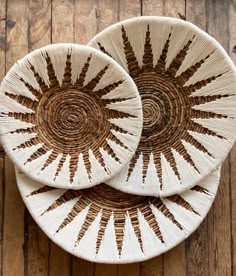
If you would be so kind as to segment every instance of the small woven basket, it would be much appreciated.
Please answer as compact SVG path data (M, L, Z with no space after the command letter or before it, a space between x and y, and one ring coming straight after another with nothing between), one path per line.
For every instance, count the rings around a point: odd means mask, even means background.
M29 54L15 64L7 74L1 85L0 92L0 128L3 147L16 165L30 177L47 185L64 188L77 189L89 187L109 179L119 172L128 162L132 157L138 145L142 128L142 109L140 96L134 83L127 73L113 60L106 55L90 47L71 44L55 44L44 47Z
M98 49L110 56L115 60L130 74L138 88L142 100L144 120L142 136L137 150L129 165L116 176L106 183L120 190L142 195L166 196L185 191L195 185L216 168L225 158L234 143L236 134L236 71L233 63L218 42L193 24L178 19L163 17L139 17L120 22L107 28L92 39L89 45Z

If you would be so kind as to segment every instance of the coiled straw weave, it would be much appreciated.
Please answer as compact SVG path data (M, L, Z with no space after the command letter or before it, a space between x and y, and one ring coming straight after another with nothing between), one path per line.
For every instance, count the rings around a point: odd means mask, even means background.
M0 129L2 136L2 145L17 166L28 175L34 179L48 185L58 187L75 189L89 187L102 182L114 176L131 159L138 145L142 128L142 110L140 97L136 87L129 75L116 63L106 55L92 48L71 44L55 44L37 50L29 54L15 64L3 80L0 90Z
M107 28L92 39L89 45L98 49L115 59L130 75L137 86L142 99L144 119L144 125L141 140L138 148L128 167L123 169L117 176L107 182L111 186L121 190L136 194L166 196L184 191L192 187L217 167L225 158L234 143L236 132L236 73L235 66L221 46L211 37L192 24L178 19L162 17L138 17L118 23Z

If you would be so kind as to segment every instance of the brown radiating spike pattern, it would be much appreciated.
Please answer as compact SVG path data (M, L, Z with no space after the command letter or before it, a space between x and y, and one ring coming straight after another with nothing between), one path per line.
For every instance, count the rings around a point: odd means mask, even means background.
M78 167L78 162L79 158L78 154L74 154L71 156L69 168L70 168L70 183L72 183L76 172Z
M127 176L126 181L128 181L136 165L137 161L139 158L139 153L137 153L137 150L136 152L130 161L130 163Z
M59 86L59 83L55 74L55 73L52 62L48 54L47 55L46 59L47 67L48 75L50 83L50 86Z
M117 81L111 84L110 84L104 88L100 89L96 91L93 92L97 94L94 94L99 97L100 98L101 98L117 88L118 87L125 81L121 80L119 81Z
M21 95L16 95L5 92L5 95L9 97L11 99L15 101L21 105L34 111L35 111L38 103L36 102L38 101L34 101L25 96Z
M99 42L98 43L99 49L104 53L111 57L112 57L111 54L108 53L108 52L103 45Z
M191 212L195 213L195 214L200 216L200 214L196 211L194 209L191 205L191 204L187 202L184 198L179 195L172 195L174 196L169 196L168 199L169 200L186 209L187 210L191 211Z
M161 160L160 153L156 154L154 157L154 161L157 174L160 184L160 189L161 191L163 187L162 178L162 171Z
M193 137L188 133L187 132L184 138L185 141L193 145L194 145L194 147L203 152L208 154L209 156L213 157L211 153L200 143Z
M176 145L176 149L181 156L195 169L198 173L200 173L198 169L193 161L191 157L188 153L184 146L183 145L181 141L178 141L178 145Z
M121 29L122 33L122 37L123 41L124 51L126 57L126 61L128 66L129 74L133 77L139 72L141 68L140 68L136 57L132 47L126 33L125 27L124 29L123 25Z
M86 169L89 179L91 179L91 165L89 159L89 154L88 152L84 152L83 155L84 164L86 168Z
M191 66L186 69L187 70L183 72L178 76L176 77L176 81L181 83L183 86L196 72L204 63L214 52L212 52L203 59L202 59L198 62L197 62Z
M92 91L94 90L94 89L101 80L104 75L108 69L109 67L109 65L107 65L102 69L101 69L93 79L86 84L86 86L84 86L84 90L85 89Z
M74 199L78 197L79 193L78 191L74 190L66 190L63 194L52 203L41 215L45 215L43 214L50 212L54 210L60 206L68 202L69 201Z
M47 167L55 160L56 160L56 159L58 155L55 151L52 151L52 152L46 161L44 165L41 170L43 170Z
M42 93L39 91L33 88L33 86L32 86L23 79L22 78L20 79L28 89L36 98L36 99L40 100L42 96ZM28 101L30 101L32 100L28 98Z
M189 129L190 130L200 133L209 135L216 136L222 139L223 139L223 136L219 135L215 132L205 127L204 127L197 123L193 121L192 121L190 126Z
M119 118L136 118L136 117L130 114L126 113L122 111L112 110L114 109L109 109L109 115L110 119Z
M108 143L106 146L106 153L107 151L109 155L117 162L121 164L121 161L120 160L114 152L113 150L109 145Z
M230 97L231 96L227 94L225 95L219 95L203 96L197 96L191 97L191 104L192 106L201 104L205 104L206 103L215 101L219 99L226 98ZM217 115L216 113L215 115Z
M38 137L33 137L35 138L32 138L29 140L17 146L15 149L23 149L29 147L30 147L35 144L38 144L39 142Z
M148 223L150 227L161 242L164 243L164 239L161 232L160 228L157 222L154 214L153 214L152 210L149 205L144 209L140 210L143 215L145 219Z
M82 87L87 73L90 65L90 63L92 56L90 55L87 59L86 63L85 63L79 76L76 82L76 84L81 86Z
M133 226L134 231L139 243L141 249L143 252L143 246L141 233L138 217L138 210L135 210L137 211L132 213L132 215L130 211L129 214L132 226Z
M59 162L59 164L56 171L54 179L58 176L61 170L66 159L66 155L64 154L63 154Z
M171 148L166 148L163 152L164 155L166 159L169 163L171 165L172 169L173 170L175 174L178 178L180 181L180 177L177 166L175 159L171 150Z
M188 52L189 48L193 41L194 37L193 38L186 43L186 44L179 52L173 60L170 65L168 69L166 70L169 72L174 76L180 67L186 56Z
M104 105L112 104L113 103L124 102L131 99L134 99L134 97L129 97L131 98L125 98L111 99L102 99Z
M129 148L120 141L115 135L111 133L110 138L111 140L125 149L129 150Z
M8 115L8 117L12 117L23 122L35 124L36 123L35 114L33 113L21 113L13 112L9 112Z
M30 133L28 134L33 133L37 133L37 127L35 126L33 127L26 128L22 128L12 131L8 132L12 134L15 133L23 133L21 134L26 133Z
M99 212L94 204L91 204L89 208L89 209L88 213L80 230L78 234L78 239L77 237L76 245L78 245L91 225L99 214ZM100 211L101 213L101 210Z
M148 167L150 160L150 156L151 155L143 154L143 159L142 174L143 183L144 185L147 173Z
M29 157L25 163L25 164L29 162L33 162L32 161L37 159L47 153L47 148L43 145L42 147L38 149Z
M188 86L185 86L183 89L188 93L192 93L206 86L215 80L223 75L224 74L218 74L220 75L210 77L203 80L197 82Z
M171 31L168 37L168 38L165 43L161 54L158 61L156 67L155 65L155 69L159 69L160 68L161 70L165 70L166 59L167 57L169 46L171 35Z
M45 186L43 186L41 187L36 190L35 190L28 195L26 196L28 197L40 194L49 192L56 189L55 187Z
M96 245L96 254L98 254L101 244L102 239L103 239L108 222L111 217L112 214L111 211L107 210L102 210L102 214L100 222L100 227L98 233Z
M212 112L199 110L195 109L191 109L191 114L192 118L197 118L206 119L204 118L208 119L210 114L210 118L219 118L219 119L223 118L227 118L227 116L215 113ZM214 135L216 135L215 133Z
M190 189L193 191L194 191L207 194L208 196L210 193L207 189L202 187L198 185L197 185L192 188Z
M148 196L138 196L124 193L116 190L104 184L100 184L92 188L81 190L67 190L52 203L42 214L43 215L54 210L65 203L74 199L77 199L70 211L62 221L55 234L56 234L68 225L84 210L88 207L88 211L80 230L79 229L75 246L77 246L83 238L86 233L99 214L101 215L100 226L98 230L96 245L96 254L98 254L108 223L112 215L114 216L114 224L117 249L120 256L122 251L124 237L124 233L127 216L129 216L134 232L140 245L141 250L143 251L143 244L139 221L139 216L138 211L142 215L159 240L163 243L165 243L163 235L153 212L153 208L157 208L161 213L181 230L183 230L181 223L177 221L175 217L160 198ZM179 195L175 195L167 197L168 200L177 204L187 210L199 216L201 215L194 209L192 205ZM46 186L42 186L29 194L27 197L48 192L55 189L47 186ZM208 191L200 186L195 186L192 190L203 193L209 194Z
M181 230L183 230L183 228L181 224L176 220L174 216L169 210L166 206L161 199L160 199L157 198L152 201L151 200L151 204L155 207L167 218Z
M152 71L153 67L153 59L152 48L150 36L149 26L148 24L146 34L144 47L143 64L143 69L146 71Z
M67 57L65 70L63 78L62 86L69 86L71 83L72 70L71 65L71 55L69 54L68 53Z
M80 212L85 208L87 207L85 206L81 207L80 204L80 195L78 195L79 200L77 201L76 202L69 213L68 213L66 217L56 231L57 234L60 231L73 221Z
M122 212L118 214L115 212L114 215L115 226L115 231L117 247L120 256L121 254L123 245L124 233L125 221L126 219L125 212L122 213Z

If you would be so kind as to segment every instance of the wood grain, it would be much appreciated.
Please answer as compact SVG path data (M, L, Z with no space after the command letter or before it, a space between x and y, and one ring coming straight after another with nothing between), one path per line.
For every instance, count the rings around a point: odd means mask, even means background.
M24 214L25 208L18 191L15 178L14 167L9 159L5 157L5 186L4 217L3 236L2 275L13 276L17 275L20 276L24 275ZM28 51L28 41L27 39L28 23L26 16L28 11L27 6L27 1L22 0L20 5L18 5L18 1L14 0L7 3L6 31L7 40L6 55L6 70L8 71L12 64L25 55Z
M186 242L186 253L187 275L206 275L208 272L209 260L208 255L209 257L208 244L208 222L206 218L201 225L190 237ZM200 1L188 0L186 3L186 19L191 22L195 24L202 29L206 31L206 16L205 1ZM195 269L197 265L198 269Z
M209 257L209 271L210 275L231 275L231 225L230 221L231 217L230 202L230 169L229 158L227 158L222 167L221 181L217 197L211 210L208 216L208 235ZM215 5L215 1L207 1L206 7L207 25L207 31L220 42L223 47L228 51L229 43L228 13L229 5L229 1L217 1L217 5Z

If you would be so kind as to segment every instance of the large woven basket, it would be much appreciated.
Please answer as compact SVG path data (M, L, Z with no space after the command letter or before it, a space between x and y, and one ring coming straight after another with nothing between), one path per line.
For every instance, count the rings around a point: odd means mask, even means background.
M225 158L234 142L236 133L236 73L235 66L219 43L207 34L192 24L178 19L163 17L138 17L118 23L107 28L92 39L89 45L99 49L114 59L130 74L137 86L142 99L144 122L141 140L138 148L130 164L111 180L106 183L120 190L143 195L167 196L174 193L182 192L192 187L217 167Z
M17 170L16 172L18 186L23 199L29 211L37 223L48 236L52 240L71 254L94 262L113 263L125 263L142 261L158 255L174 247L192 233L204 219L214 199L219 183L220 170L218 169L189 191L162 199L154 197L132 195L121 192L103 184L85 190L62 190L43 185L32 180Z
M90 47L71 44L55 44L44 47L29 54L15 64L7 74L1 85L0 92L0 128L2 144L7 153L18 167L30 177L47 185L64 188L77 189L89 187L107 180L119 172L128 162L132 157L138 145L142 128L142 110L140 97L136 87L129 75L113 60L106 55Z

